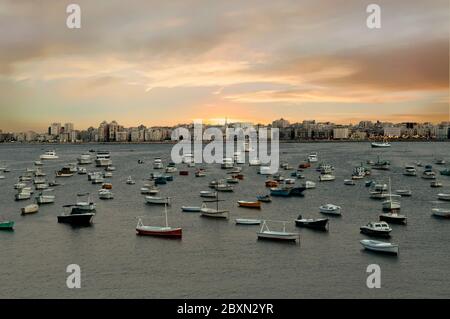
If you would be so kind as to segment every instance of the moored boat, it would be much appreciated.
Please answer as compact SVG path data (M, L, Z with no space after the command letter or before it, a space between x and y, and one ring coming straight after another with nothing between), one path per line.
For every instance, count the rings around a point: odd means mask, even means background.
M407 223L407 218L406 216L394 211L395 212L391 212L385 213L380 214L379 219L380 221L384 221L389 223L396 224L406 225Z
M316 229L321 230L327 230L328 226L329 219L327 218L319 218L315 219L311 218L303 218L300 214L295 221L296 226L301 227Z
M40 157L41 160L52 160L60 158L57 156L55 151L53 150L49 150L47 151L42 155Z
M372 148L384 148L391 147L391 144L387 142L372 142L371 145Z
M360 241L361 244L365 249L377 252L382 253L394 254L397 255L399 251L399 246L396 244L391 244L393 243L365 239Z
M260 209L261 207L261 202L259 201L245 201L239 200L241 201L237 201L238 205L238 206L248 208Z
M240 218L236 218L235 221L236 225L259 225L261 224L261 220L259 219L254 219Z
M39 206L36 204L31 204L26 206L21 209L21 213L22 215L31 214L37 213L39 210Z
M160 204L166 205L170 205L170 198L168 197L162 197L150 196L146 196L145 199L147 204L155 204L162 205Z
M0 230L13 230L15 222L14 221L6 220L2 220L4 219L0 220Z
M437 195L438 199L441 200L446 201L450 201L450 193L440 193L438 194Z
M271 202L272 200L270 196L271 195L257 195L257 200L261 202Z
M183 212L199 212L201 211L201 207L193 206L182 206L181 208Z
M361 227L360 228L361 233L372 236L374 236L389 237L392 230L391 228L386 222L382 221L383 222L371 222Z
M57 216L58 223L65 223L70 224L76 226L86 226L91 224L95 214L94 212L81 209L76 205L65 205L62 207L66 210L68 209L69 211Z
M333 204L325 204L321 206L320 205L319 209L321 213L326 214L332 215L336 215L340 216L341 214L341 207Z
M286 231L286 221L270 221L273 222L278 222L283 224L283 229L280 231L274 231L270 230L267 224L267 220L264 220L261 228L259 232L257 232L257 238L259 239L263 239L281 241L300 241L300 235L299 233L289 232Z

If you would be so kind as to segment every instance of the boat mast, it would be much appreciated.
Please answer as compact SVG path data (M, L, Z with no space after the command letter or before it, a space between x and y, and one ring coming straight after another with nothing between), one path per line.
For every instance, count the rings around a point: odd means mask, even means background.
M166 227L168 227L168 223L167 208L167 202L168 198L166 198L165 207L165 219Z

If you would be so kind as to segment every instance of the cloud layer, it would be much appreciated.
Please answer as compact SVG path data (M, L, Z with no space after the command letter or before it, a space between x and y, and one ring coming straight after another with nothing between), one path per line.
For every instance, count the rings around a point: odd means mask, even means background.
M286 117L293 121L314 118L346 123L363 119L440 121L449 119L448 99L449 77L449 5L447 1L378 1L382 9L382 29L372 31L366 27L366 6L371 2L358 0L256 1L201 1L189 0L168 2L135 0L125 2L117 0L77 1L82 10L82 27L79 31L66 29L65 1L21 1L5 0L0 5L0 109L0 130L43 129L51 121L71 121L82 127L115 118L126 125L175 124L197 118L233 118L265 123L276 117Z

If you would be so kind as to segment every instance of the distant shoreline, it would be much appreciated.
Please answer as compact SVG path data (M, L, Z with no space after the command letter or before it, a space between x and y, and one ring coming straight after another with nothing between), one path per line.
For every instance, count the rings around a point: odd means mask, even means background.
M165 144L172 145L177 143L179 141L145 141L143 142L74 142L60 143L38 142L1 142L0 145L116 145L127 145L150 144L158 144L156 145ZM318 143L369 143L378 142L375 140L280 140L279 143L282 144L292 144L297 143L301 144ZM414 142L412 143L421 142L450 142L450 139L400 139L393 141L388 141L391 143L402 142ZM204 145L208 143L207 141L203 141Z

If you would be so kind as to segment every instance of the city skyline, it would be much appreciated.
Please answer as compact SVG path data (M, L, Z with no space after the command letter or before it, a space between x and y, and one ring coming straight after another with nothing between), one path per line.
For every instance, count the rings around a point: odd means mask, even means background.
M172 126L199 118L211 122L226 118L233 121L269 124L273 119L283 117L293 122L311 119L346 124L367 120L389 122L428 122L437 123L450 120L449 97L449 18L448 1L377 1L382 11L382 25L380 29L367 29L367 1L245 1L209 2L192 0L167 3L133 0L130 4L114 0L103 6L101 1L77 1L81 8L82 29L72 30L66 27L66 3L45 0L38 3L6 1L0 5L0 20L4 29L10 30L0 34L0 128L4 131L45 131L52 120L77 123L78 127L94 127L105 118L116 119L128 127L142 123L147 126Z

